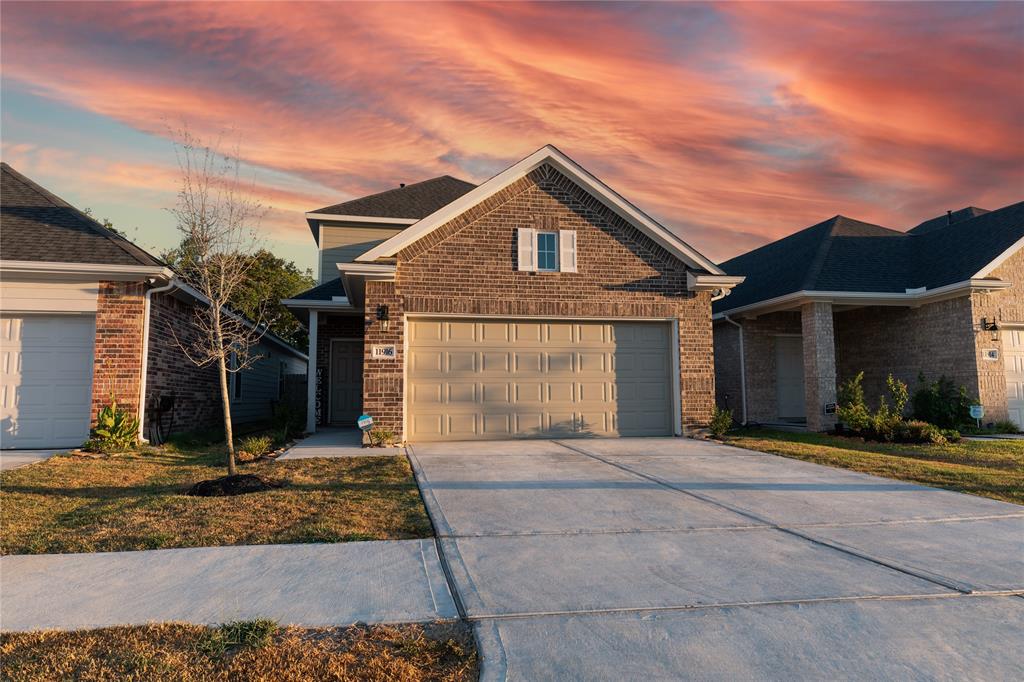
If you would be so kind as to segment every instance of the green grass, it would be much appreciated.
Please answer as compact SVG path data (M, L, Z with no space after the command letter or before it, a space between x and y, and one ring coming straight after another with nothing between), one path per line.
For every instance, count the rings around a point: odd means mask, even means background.
M131 680L186 682L244 680L295 682L310 680L390 680L401 682L432 680L458 682L477 679L478 663L470 624L462 622L307 629L295 627L279 627L269 620L233 623L213 628L181 623L167 623L66 632L48 631L0 634L0 656L3 660L3 680L20 681L80 680L89 682Z
M900 444L867 442L862 439L814 433L776 431L763 429L750 429L731 433L725 440L732 445L807 461L981 496L1024 505L1024 441L1010 440L961 441L957 443L937 444Z
M194 482L224 475L223 446L165 446L142 453L97 459L64 455L0 474L0 554L29 554L136 550L181 547L256 544L333 542L431 537L431 527L406 458L401 456L263 461L239 465L239 473L252 473L286 482L283 488L235 497L203 498L184 494Z

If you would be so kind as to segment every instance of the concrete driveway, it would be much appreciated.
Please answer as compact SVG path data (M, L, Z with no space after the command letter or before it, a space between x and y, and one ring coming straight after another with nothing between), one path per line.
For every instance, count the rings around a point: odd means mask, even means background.
M484 655L484 679L778 679L785 678L1018 679L1024 662L1024 507L684 438L433 444L414 445L408 450L439 537L443 561L461 613L475 622Z

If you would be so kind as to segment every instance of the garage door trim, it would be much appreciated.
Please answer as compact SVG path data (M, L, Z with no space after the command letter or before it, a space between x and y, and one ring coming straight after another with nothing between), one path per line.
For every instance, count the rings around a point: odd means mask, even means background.
M515 321L520 320L547 320L563 322L656 322L669 323L670 329L669 341L671 345L669 349L672 375L670 384L671 388L673 430L674 436L682 436L680 354L679 319L675 317L624 317L606 316L584 317L562 317L547 315L452 314L448 313L428 313L406 312L403 316L403 363L402 420L403 438L407 438L409 433L409 403L408 396L411 383L409 379L410 321L422 319L485 319Z

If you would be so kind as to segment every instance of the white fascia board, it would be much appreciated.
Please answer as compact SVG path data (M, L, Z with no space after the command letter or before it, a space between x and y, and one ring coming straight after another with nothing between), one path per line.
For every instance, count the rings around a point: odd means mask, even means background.
M113 281L140 280L152 278L169 281L175 275L170 268L163 266L121 265L90 263L75 263L36 261L24 261L2 260L0 264L0 270L5 276L16 275L28 276L37 275L54 275L63 277L95 279Z
M336 264L339 271L343 275L349 274L373 276L374 275L393 278L396 271L396 266L388 264L365 263L355 262L341 262Z
M973 279L913 293L882 292L810 291L799 291L747 305L719 312L713 315L713 319L720 320L725 317L751 313L764 314L812 302L825 302L840 305L862 305L917 306L945 298L967 294L974 291L985 291L1005 289L1012 286L1011 282L995 279Z
M745 276L716 275L702 274L687 271L687 283L688 289L692 291L713 290L729 290L745 281Z
M1024 246L1024 236L1017 241L974 275L972 279L976 279L988 277L992 272L1000 266L1008 259Z
M310 212L304 215L308 221L344 222L373 223L384 225L411 225L419 221L416 219L380 217L316 213Z
M350 301L347 298L337 297L335 300L331 300L285 299L281 300L282 305L292 308L327 310L352 309L353 307Z
M419 221L406 230L358 257L357 261L370 262L380 258L393 256L398 252L509 185L525 176L543 164L548 163L573 180L625 220L648 235L656 242L675 256L692 267L705 270L712 274L725 275L723 271L697 251L587 171L552 145L546 145L461 197Z

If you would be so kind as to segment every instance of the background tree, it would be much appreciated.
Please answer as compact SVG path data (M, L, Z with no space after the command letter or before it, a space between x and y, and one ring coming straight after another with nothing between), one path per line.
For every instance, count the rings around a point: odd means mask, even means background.
M219 143L205 144L186 129L178 133L175 151L181 175L181 185L175 207L171 209L182 237L183 249L179 275L206 298L208 305L195 306L194 325L198 333L188 343L176 338L178 345L189 360L200 367L211 366L216 368L219 379L227 449L227 465L229 477L236 474L228 374L250 368L261 356L254 352L265 330L263 308L256 307L249 316L251 323L230 309L231 300L237 295L257 261L254 257L259 250L258 227L267 210L252 197L251 187L245 188L240 178L240 164L237 153L232 156L221 153Z
M301 324L280 302L314 286L315 281L310 270L302 271L292 262L278 257L266 249L261 249L247 257L253 260L241 285L234 290L230 303L232 309L251 319L261 315L269 329L288 343L300 349L306 347L308 340L307 333ZM177 248L162 254L162 259L180 273L188 270L194 249L184 240Z

